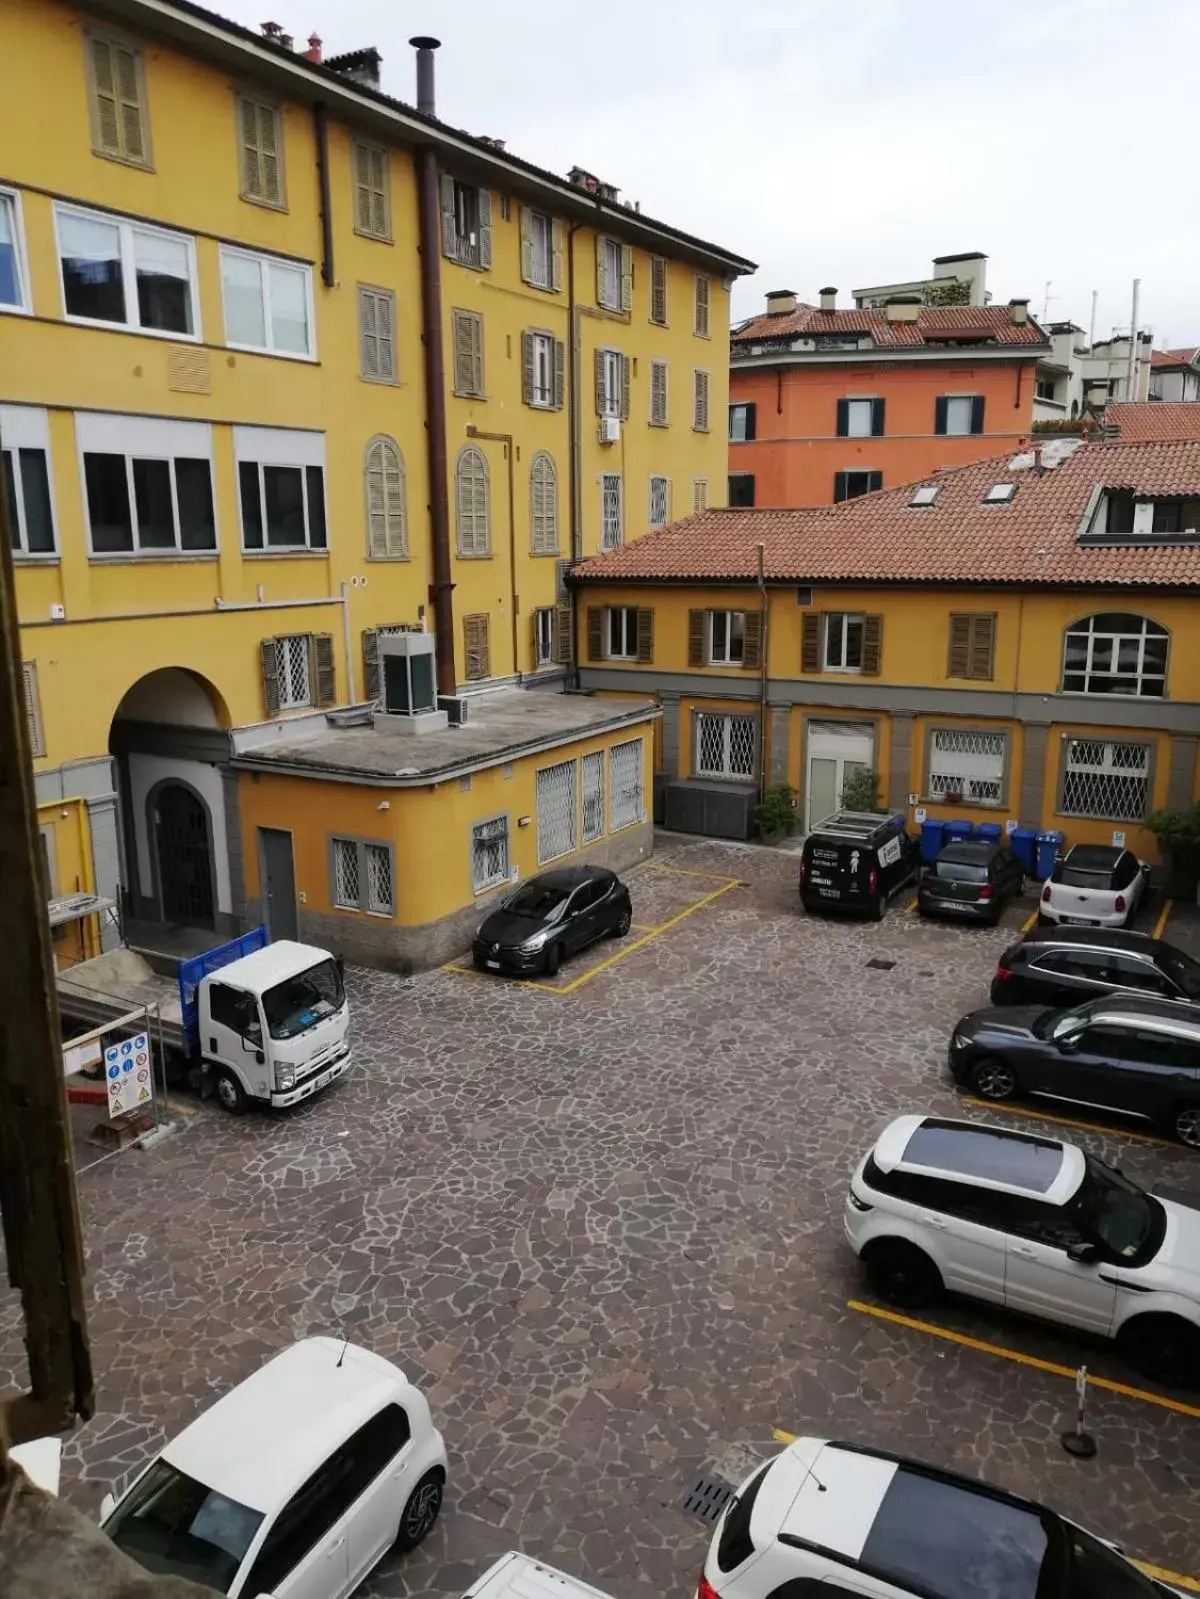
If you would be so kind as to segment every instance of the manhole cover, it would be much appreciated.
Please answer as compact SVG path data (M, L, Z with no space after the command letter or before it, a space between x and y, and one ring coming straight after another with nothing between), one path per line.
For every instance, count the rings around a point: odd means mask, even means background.
M882 970L884 971L893 969L897 963L893 960L878 958L873 958L868 960L865 964L868 969Z
M721 1477L701 1474L689 1479L685 1488L677 1503L677 1508L685 1513L696 1517L707 1524L712 1525L719 1519L733 1493L733 1487Z

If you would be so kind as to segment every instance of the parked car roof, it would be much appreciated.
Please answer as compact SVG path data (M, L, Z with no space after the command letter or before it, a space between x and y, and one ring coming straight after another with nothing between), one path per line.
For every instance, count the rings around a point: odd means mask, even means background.
M873 1153L876 1164L885 1173L899 1168L943 1175L985 1187L1036 1196L1052 1204L1061 1204L1074 1193L1084 1174L1084 1153L1073 1145L1010 1129L935 1117L907 1115L894 1120L878 1138Z
M903 824L903 818L893 813L883 812L867 812L839 811L823 819L811 828L810 834L838 833L863 837L891 824Z
M996 841L983 839L956 841L951 843L942 848L938 856L939 861L959 862L965 864L980 864L989 862L999 850L1000 846Z
M1061 944L1105 948L1142 954L1151 954L1163 946L1163 942L1145 933L1122 929L1071 927L1059 925L1033 929L1022 938L1017 947L1042 944Z
M1086 1002L1089 1016L1152 1026L1157 1030L1166 1030L1195 1039L1200 1046L1200 1016L1187 1007L1182 1007L1173 1001L1149 996L1111 994Z
M591 865L578 865L555 868L536 874L536 880L548 886L565 892L569 892L584 882L611 878L615 875L610 869ZM526 879L527 882L535 879Z
M1096 871L1110 871L1122 856L1128 852L1125 848L1119 847L1089 844L1080 844L1069 847L1063 859L1076 869Z

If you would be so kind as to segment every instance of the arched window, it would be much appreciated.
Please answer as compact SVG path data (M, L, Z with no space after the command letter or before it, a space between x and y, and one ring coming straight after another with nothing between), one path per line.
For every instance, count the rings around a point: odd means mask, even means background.
M1063 674L1063 692L1162 697L1165 691L1168 645L1168 631L1153 621L1131 613L1100 613L1081 619L1066 629Z
M536 555L556 555L559 546L558 531L558 515L557 472L553 458L547 452L539 451L534 456L530 471L530 516L532 553Z
M459 452L456 468L457 549L460 556L485 556L490 554L490 494L487 464L482 452L473 446L466 446Z
M373 559L400 559L408 556L404 460L396 443L388 436L377 436L368 443L365 459L365 486L369 557Z

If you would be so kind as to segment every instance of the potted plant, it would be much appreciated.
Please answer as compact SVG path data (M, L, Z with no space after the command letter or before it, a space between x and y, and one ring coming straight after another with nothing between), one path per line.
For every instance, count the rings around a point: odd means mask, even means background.
M1167 894L1174 899L1195 900L1200 879L1200 800L1184 811L1155 810L1148 815L1145 825L1154 835L1161 849L1167 870Z
M870 768L854 768L845 778L841 796L840 809L853 812L871 812L879 810L882 804L882 788L879 774Z
M789 785L785 783L771 786L765 790L762 801L756 809L755 820L758 833L764 840L773 842L789 835L793 831L797 798L796 791Z

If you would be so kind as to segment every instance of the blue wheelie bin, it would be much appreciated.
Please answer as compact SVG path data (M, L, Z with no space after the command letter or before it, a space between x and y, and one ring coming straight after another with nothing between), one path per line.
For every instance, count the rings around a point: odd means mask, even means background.
M1021 827L1017 827L1011 836L1011 845L1022 865L1027 876L1035 875L1036 849L1038 834L1036 829Z
M944 836L945 824L943 820L927 820L921 824L921 857L923 862L932 863L936 861L945 841Z
M981 823L976 828L976 836L990 843L996 844L1000 842L1002 829L998 823Z
M1059 830L1046 830L1037 832L1036 839L1035 874L1040 881L1050 877L1053 871L1056 859L1065 841L1065 834Z
M965 841L972 836L973 824L970 820L953 820L946 824L945 833L945 843Z

